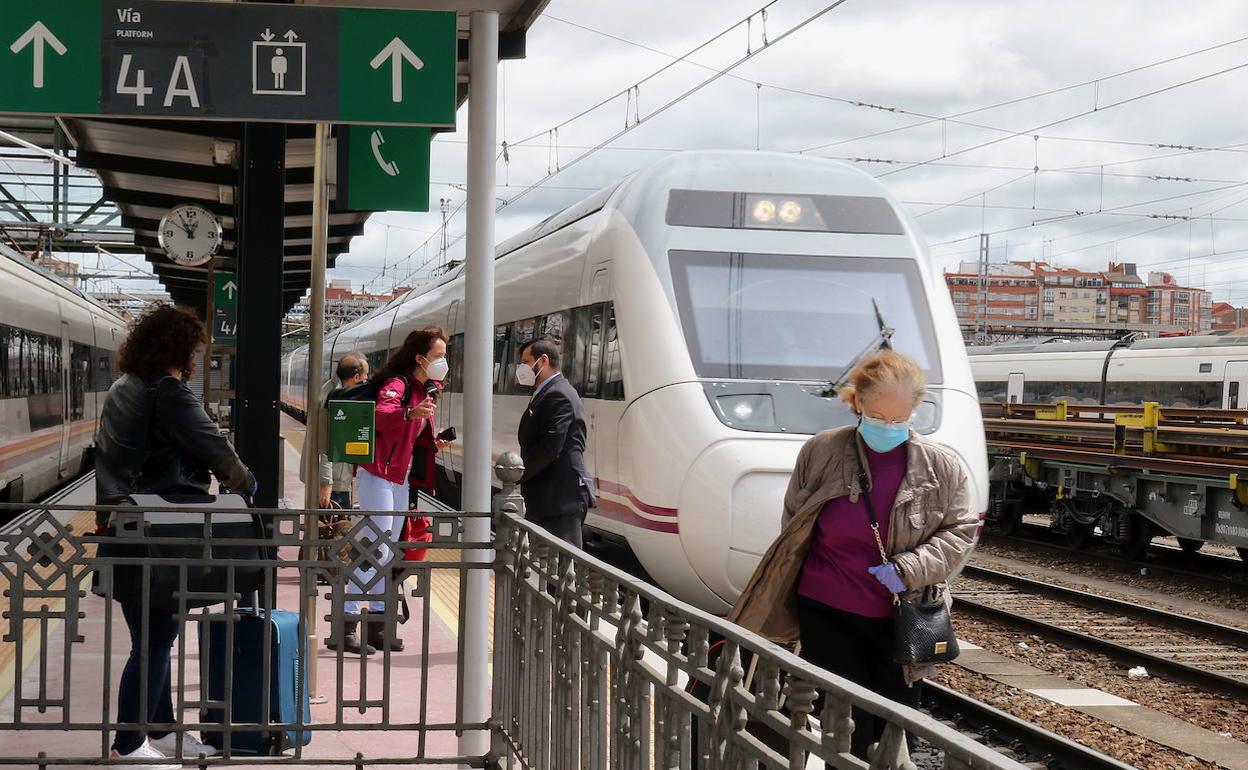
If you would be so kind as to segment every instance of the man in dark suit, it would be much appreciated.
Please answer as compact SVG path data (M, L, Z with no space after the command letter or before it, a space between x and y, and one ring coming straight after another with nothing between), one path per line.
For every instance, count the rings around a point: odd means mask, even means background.
M579 547L583 546L581 528L588 509L595 505L592 479L585 466L584 457L587 435L585 412L577 391L560 372L560 348L554 340L543 337L527 342L522 349L516 371L517 380L523 385L533 385L534 393L520 421L517 435L525 470L520 482L527 517L557 536Z

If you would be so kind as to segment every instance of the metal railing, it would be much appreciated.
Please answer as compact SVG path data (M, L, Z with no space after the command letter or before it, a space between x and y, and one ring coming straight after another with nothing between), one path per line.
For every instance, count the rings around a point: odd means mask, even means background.
M495 500L493 543L464 542L465 523L486 514L432 512L434 538L423 561L402 561L405 581L375 582L386 552L412 549L384 528L384 511L359 516L349 530L322 538L302 530L302 510L211 511L176 538L140 530L118 548L119 538L95 536L87 525L95 508L52 506L31 511L0 532L0 594L8 600L0 616L0 766L107 765L114 730L198 735L221 746L221 756L188 760L187 766L255 764L264 761L306 766L423 765L524 768L802 768L815 757L838 769L869 767L849 754L852 707L860 708L888 722L870 768L909 769L905 733L922 738L944 754L944 767L1022 770L1017 764L917 711L882 700L723 620L697 610L554 538L520 516L513 469L503 462L504 493ZM144 673L160 653L160 614L177 624L169 668L170 711L160 719L120 720L117 693L131 645L117 595L134 590L141 617L137 662ZM462 636L455 633L470 572L491 570L495 595L492 671L465 671ZM352 619L398 629L408 648L397 652L388 635L375 655L367 657L327 650L314 632L318 622L338 635ZM484 678L492 685L492 717L485 723L464 720L464 683ZM489 731L492 746L485 756L460 756L456 737L467 731ZM345 601L382 597L382 614L346 613ZM289 608L285 622L299 628L293 643L273 621L273 608ZM140 676L140 714L146 714L150 689L146 672ZM160 508L99 509L137 518ZM470 561L471 551L492 548L493 562ZM253 515L265 528L250 533L236 530ZM258 744L278 756L261 761L249 750ZM406 597L413 623L398 624ZM321 663L317 681L307 679L314 657Z

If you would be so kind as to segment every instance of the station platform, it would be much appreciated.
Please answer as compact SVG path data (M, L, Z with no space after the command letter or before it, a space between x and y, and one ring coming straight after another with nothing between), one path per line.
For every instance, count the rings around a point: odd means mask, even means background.
M325 647L331 603L325 595L318 597L316 614L319 633L315 641L319 688L312 689L311 724L341 723L363 727L359 730L317 731L301 755L305 763L318 757L338 759L355 756L392 758L387 767L454 767L427 763L395 764L392 759L407 756L455 756L457 739L451 732L366 728L379 722L376 708L363 710L342 706L343 701L385 696L388 723L448 724L456 721L459 579L456 570L430 570L432 590L427 626L422 629L423 599L410 597L411 620L398 628L406 650L391 653L389 662L381 652L370 656L345 655L339 670L337 653ZM115 678L125 664L130 643L119 613L113 613L109 665L105 666L105 599L90 593L88 581L82 583L80 640L73 645L72 722L102 724L104 704L99 694L104 690L106 670ZM14 721L14 676L23 678L23 692L70 693L55 667L40 671L40 648L63 649L66 643L64 622L53 622L50 634L29 620L25 625L19 663L15 641L0 641L0 725ZM100 734L33 729L4 733L3 755L37 756L55 742L55 753L62 758L101 756ZM282 433L285 438L285 486L281 497L293 508L302 506L303 486L298 477L303 426L283 415ZM188 700L200 698L198 638L185 633L185 690ZM278 578L276 607L298 611L300 594L297 577L288 574ZM58 513L65 527L76 534L86 533L95 524L90 511ZM66 505L91 505L94 499L93 483L84 483L59 501ZM61 714L31 715L28 708L23 718L32 722L60 721ZM430 550L430 559L457 560ZM297 558L292 547L278 556ZM115 709L115 681L108 709ZM187 722L198 721L190 712L184 717Z

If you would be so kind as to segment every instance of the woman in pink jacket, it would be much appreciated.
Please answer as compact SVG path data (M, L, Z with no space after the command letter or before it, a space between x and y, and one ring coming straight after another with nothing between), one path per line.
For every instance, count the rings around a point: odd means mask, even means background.
M434 417L436 406L434 399L426 395L426 382L442 382L449 372L446 357L447 338L440 327L431 327L411 332L373 379L377 386L375 425L376 431L374 462L359 465L356 477L357 498L362 511L393 511L394 515L372 515L372 525L388 534L391 541L398 542L408 507L408 474L413 455L414 442ZM370 597L369 612L379 614L385 610L386 583L390 578L390 565L397 553L383 541L377 547L381 573L375 580L372 566L356 569L348 589L352 593L367 593ZM353 620L343 624L343 649L348 652L368 654L383 647L387 632L384 622L366 622L366 639L362 641L356 632L357 624ZM404 646L392 627L389 631L391 651L401 651ZM348 600L344 608L347 616L359 614L359 601ZM337 650L337 640L331 640L327 645Z

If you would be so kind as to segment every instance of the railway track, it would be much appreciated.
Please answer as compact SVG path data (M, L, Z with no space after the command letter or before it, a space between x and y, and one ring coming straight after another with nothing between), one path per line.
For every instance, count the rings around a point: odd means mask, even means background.
M1186 682L1248 703L1248 631L1153 608L970 565L963 571L954 600L957 610L999 622L1069 646L1104 655L1132 666L1143 666L1151 673Z
M1223 557L1206 554L1187 554L1178 549L1156 544L1150 546L1149 557L1142 561L1125 557L1109 546L1077 548L1064 542L1046 526L1024 523L1012 534L988 531L983 535L986 539L1017 545L1052 555L1116 568L1126 572L1141 574L1142 569L1155 577L1169 577L1218 591L1248 591L1248 566L1233 557Z
M1007 752L1026 766L1048 770L1132 770L1132 766L1063 736L1043 728L941 684L929 681L923 684L923 706L929 713L999 751Z

